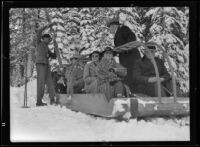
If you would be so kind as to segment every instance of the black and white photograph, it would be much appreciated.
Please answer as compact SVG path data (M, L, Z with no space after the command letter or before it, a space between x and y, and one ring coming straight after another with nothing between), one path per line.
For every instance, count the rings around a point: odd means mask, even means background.
M57 7L14 7L9 9L9 82L10 94L9 101L10 125L10 138L10 142L14 143L39 142L112 142L179 141L191 141L190 100L190 30L190 6L136 6L133 1L133 5L122 7L85 6L81 7L74 5L73 7L65 5Z

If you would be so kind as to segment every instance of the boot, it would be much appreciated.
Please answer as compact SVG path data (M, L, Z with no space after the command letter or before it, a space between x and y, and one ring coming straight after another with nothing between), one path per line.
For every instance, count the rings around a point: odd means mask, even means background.
M55 100L53 99L50 100L50 105L56 104Z
M38 103L37 101L36 106L47 106L47 104L42 102L40 102Z

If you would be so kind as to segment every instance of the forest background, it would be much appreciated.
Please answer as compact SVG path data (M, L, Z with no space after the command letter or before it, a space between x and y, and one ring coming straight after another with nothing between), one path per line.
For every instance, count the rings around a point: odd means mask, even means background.
M114 36L109 31L106 25L108 19L120 15L120 22L127 26L137 35L137 41L144 42L154 41L155 42L163 47L168 55L174 69L174 72L176 76L178 86L179 86L183 95L189 93L189 7L87 7L83 8L14 8L10 9L9 14L10 44L10 85L15 87L23 85L25 80L24 75L27 55L32 55L31 66L31 77L29 80L36 78L35 69L36 32L37 25L39 24L44 26L51 22L56 22L59 24L51 28L53 29L48 29L44 32L52 35L54 42L49 45L49 46L52 51L55 46L55 41L60 53L63 64L68 64L71 56L82 48L85 48L80 54L88 54L95 50L102 51L107 46L114 47ZM58 60L51 60L52 68L58 64ZM163 58L162 52L158 50L156 56ZM169 67L166 61L165 64L169 72ZM77 47L77 40L79 45Z

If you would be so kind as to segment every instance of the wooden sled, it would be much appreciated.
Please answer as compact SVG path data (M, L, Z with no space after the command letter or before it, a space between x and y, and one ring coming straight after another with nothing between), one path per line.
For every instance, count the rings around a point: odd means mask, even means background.
M113 118L128 119L131 117L135 118L137 117L168 116L188 116L190 113L190 106L189 97L177 97L176 88L176 83L174 74L173 69L167 55L162 48L162 47L153 42L144 44L136 41L134 41L121 46L114 49L115 51L120 52L126 51L130 49L134 49L136 47L143 46L147 50L149 50L147 46L152 45L160 48L163 52L168 62L170 67L173 85L173 97L161 97L161 82L159 76L158 69L155 61L152 55L154 68L156 73L158 89L158 97L141 97L143 96L124 98L113 98L108 102L104 94L74 94L70 95L64 94L57 94L57 101L60 105L64 105L68 108L75 111L83 112L83 113L95 115L108 118Z

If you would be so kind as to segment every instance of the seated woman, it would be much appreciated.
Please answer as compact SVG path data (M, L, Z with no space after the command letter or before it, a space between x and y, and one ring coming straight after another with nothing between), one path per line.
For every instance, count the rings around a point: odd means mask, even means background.
M104 93L107 99L109 100L114 97L123 97L125 94L124 87L122 82L122 78L126 76L127 72L126 68L117 63L116 62L113 57L115 52L109 47L108 47L104 50L103 55L103 57L100 62L98 70L98 84L98 92L100 93Z
M91 57L92 61L86 64L84 68L83 78L85 83L85 88L84 88L86 93L95 93L99 92L96 90L98 90L97 85L97 72L100 60L100 53L97 51L95 51L90 54L90 59Z
M83 73L83 68L84 68L82 64L79 62L82 62L77 60L81 58L81 56L77 54L75 54L71 59L72 63L70 67L69 66L69 70L66 71L65 76L67 80L67 94L80 93L82 93L83 87L84 89Z

